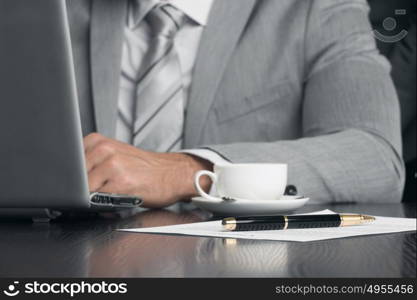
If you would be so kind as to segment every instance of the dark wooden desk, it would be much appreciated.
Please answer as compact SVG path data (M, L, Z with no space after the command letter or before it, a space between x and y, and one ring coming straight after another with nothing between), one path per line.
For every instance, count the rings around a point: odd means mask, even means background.
M362 237L303 243L241 240L139 234L118 232L114 229L175 224L205 220L208 216L200 211L176 213L168 211L147 211L126 218L92 219L68 219L48 224L33 224L29 222L0 222L0 277L183 277L416 277L416 233L407 233ZM306 206L301 211L311 211L328 208L341 212L358 212L379 215L401 217L416 217L416 205L360 205Z

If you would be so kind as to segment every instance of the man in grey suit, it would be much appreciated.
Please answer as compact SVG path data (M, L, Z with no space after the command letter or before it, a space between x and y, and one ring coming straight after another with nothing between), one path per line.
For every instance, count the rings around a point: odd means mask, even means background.
M193 176L196 171L211 168L217 161L289 163L289 183L296 185L301 194L309 196L314 202L400 202L404 181L398 100L390 75L390 65L377 51L368 18L368 7L365 0L176 0L167 1L162 4L155 0L77 0L68 2L71 33L90 185L92 191L136 194L143 197L147 206L154 207L166 206L195 195ZM210 182L204 182L205 188L209 190ZM173 139L162 148L168 137Z

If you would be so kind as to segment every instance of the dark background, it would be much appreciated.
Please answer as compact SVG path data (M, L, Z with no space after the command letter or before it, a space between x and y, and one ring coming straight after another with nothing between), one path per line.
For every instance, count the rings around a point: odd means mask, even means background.
M416 201L416 96L416 0L368 0L371 7L370 18L374 29L387 36L392 36L404 29L408 31L408 35L401 41L394 43L385 43L377 40L377 44L382 54L388 58L392 65L392 75L399 97L401 107L402 119L403 149L403 153L407 171L406 178L406 184L404 192L403 201L406 202ZM397 22L396 28L390 31L384 30L383 21L389 17L394 18ZM395 11L399 9L405 9L408 13L403 16L396 15Z

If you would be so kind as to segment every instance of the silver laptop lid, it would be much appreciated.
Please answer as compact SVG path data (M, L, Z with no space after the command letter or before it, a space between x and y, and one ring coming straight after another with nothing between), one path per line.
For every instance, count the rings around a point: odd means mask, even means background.
M29 207L34 208L82 208L89 207L89 194L85 167L78 105L77 100L65 0L0 0L0 207L13 208Z

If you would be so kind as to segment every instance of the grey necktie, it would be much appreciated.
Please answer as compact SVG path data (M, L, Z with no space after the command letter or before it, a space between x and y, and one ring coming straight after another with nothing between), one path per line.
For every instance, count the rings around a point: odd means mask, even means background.
M185 15L181 12L168 4L158 5L149 12L145 18L151 29L151 37L148 51L144 56L140 68L134 77L130 74L122 74L125 78L136 85L135 100L131 108L133 112L133 117L126 116L126 125L132 130L132 144L146 150L165 152L179 150L182 144L184 117L184 99L182 75L178 56L174 47L174 37L185 21ZM133 123L133 127L129 122L129 118ZM124 112L120 109L119 114Z

